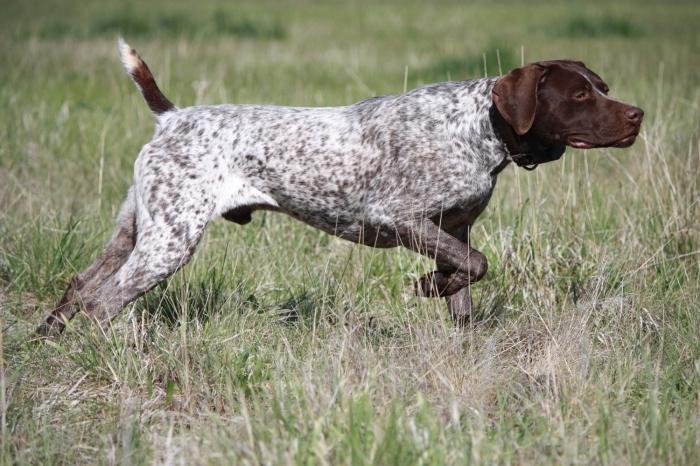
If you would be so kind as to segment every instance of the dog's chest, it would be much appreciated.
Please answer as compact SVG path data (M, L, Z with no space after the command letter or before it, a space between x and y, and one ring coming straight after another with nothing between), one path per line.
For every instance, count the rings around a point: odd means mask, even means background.
M441 216L447 221L454 219L459 222L471 224L485 208L491 198L496 182L496 178L477 167L475 168L469 167L462 172L450 178L444 180L442 184L445 188L444 193L438 193L435 198L440 200L439 212L434 212L438 208L437 204L433 206L433 212L429 213L429 217Z

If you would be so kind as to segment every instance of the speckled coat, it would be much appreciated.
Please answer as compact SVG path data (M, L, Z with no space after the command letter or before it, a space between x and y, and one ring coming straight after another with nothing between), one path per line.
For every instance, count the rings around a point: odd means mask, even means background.
M185 234L187 244L196 241L206 223L215 216L225 214L242 224L249 219L249 212L259 208L279 210L315 227L344 238L376 245L394 246L395 227L414 219L440 217L441 213L479 212L488 202L496 180L495 168L502 164L506 156L505 144L496 137L489 119L490 94L495 78L434 84L404 94L372 98L346 107L312 108L242 105L203 106L175 110L159 116L155 136L141 151L135 166L134 187L140 215L167 225L183 223L172 231L178 237ZM368 229L381 231L380 237L362 234Z

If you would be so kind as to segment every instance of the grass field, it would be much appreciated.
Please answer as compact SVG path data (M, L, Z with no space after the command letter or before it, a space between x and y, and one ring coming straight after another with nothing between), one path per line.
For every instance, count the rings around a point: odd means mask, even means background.
M700 460L700 119L700 9L695 2L438 2L213 2L75 2L3 1L0 29L0 463L5 464L533 464L697 464ZM404 250L375 250L335 239L276 213L257 213L247 227L214 221L192 263L168 282L128 308L105 335L81 316L62 338L37 342L32 331L75 273L92 260L110 234L113 219L130 182L133 160L154 129L148 109L118 63L115 42L120 30L145 57L167 95L179 106L224 102L299 105L339 105L436 81L493 75L528 61L568 57L583 60L609 83L613 94L646 110L641 137L630 150L568 151L562 160L529 173L509 166L500 177L494 197L471 236L490 261L488 276L473 289L480 322L467 330L454 329L441 301L414 298L411 285L432 263Z

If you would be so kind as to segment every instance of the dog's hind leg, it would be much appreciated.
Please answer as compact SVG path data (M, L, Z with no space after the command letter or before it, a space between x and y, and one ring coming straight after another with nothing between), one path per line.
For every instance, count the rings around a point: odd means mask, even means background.
M171 275L190 260L200 239L213 213L213 206L201 201L196 208L184 209L188 213L170 216L167 212L159 212L153 217L144 206L138 206L136 244L121 268L109 277L96 289L85 290L80 297L86 313L97 320L104 328L124 307ZM193 195L188 198L194 202L197 196Z
M134 190L132 186L129 191L118 216L114 233L98 258L82 272L76 275L71 279L68 287L60 300L43 322L37 329L37 333L44 335L59 333L64 329L65 325L64 321L72 318L79 309L80 295L87 290L95 289L120 268L126 261L134 247L136 235L136 226Z

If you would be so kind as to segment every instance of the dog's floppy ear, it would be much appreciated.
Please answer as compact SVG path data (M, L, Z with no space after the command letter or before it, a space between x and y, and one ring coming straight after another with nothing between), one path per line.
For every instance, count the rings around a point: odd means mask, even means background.
M519 136L527 133L533 124L537 102L537 95L538 85L546 71L546 67L534 63L515 69L497 81L492 91L492 97L498 111L505 120L515 131Z

